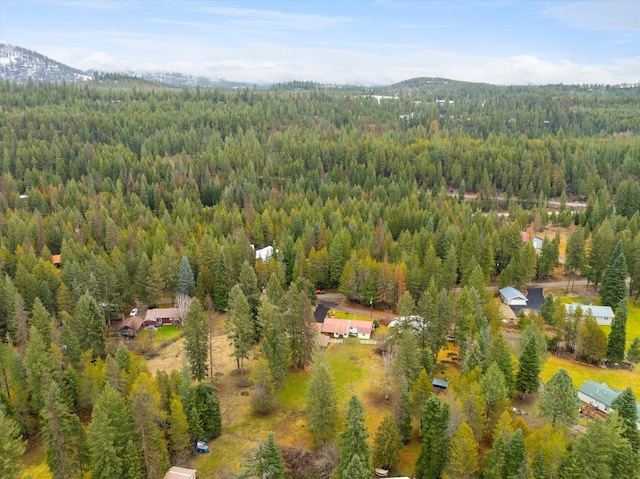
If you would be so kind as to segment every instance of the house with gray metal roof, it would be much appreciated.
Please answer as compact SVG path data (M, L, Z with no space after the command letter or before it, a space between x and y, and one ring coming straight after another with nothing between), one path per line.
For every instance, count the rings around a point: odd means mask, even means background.
M606 415L615 409L612 406L614 400L621 394L621 390L610 387L604 382L600 383L592 380L587 380L578 388L578 397L581 402L586 404ZM637 415L638 417L637 426L640 430L640 403L636 402Z
M574 313L578 306L582 309L583 315L592 315L599 325L611 325L614 317L614 314L612 308L608 306L601 306L587 305L575 302L570 304L565 305L567 315L575 314Z
M504 303L510 306L526 306L528 301L526 296L518 290L512 287L506 287L499 290L501 299Z

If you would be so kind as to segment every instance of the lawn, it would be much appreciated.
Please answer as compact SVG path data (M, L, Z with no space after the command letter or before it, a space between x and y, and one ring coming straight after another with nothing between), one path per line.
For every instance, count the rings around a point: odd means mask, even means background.
M633 301L629 301L628 304L627 332L626 337L628 345L637 337L640 337L640 305L635 304ZM567 304L575 302L582 302L585 304L591 304L591 302L595 305L601 305L600 300L590 301L584 301L584 299L580 297L564 296L554 294L555 297L561 300L562 303ZM612 327L609 326L601 326L601 328L608 336Z
M540 376L545 383L550 379L553 374L562 368L566 369L569 374L573 379L573 383L576 388L580 387L585 380L592 380L600 382L605 382L610 386L619 389L626 389L630 385L636 394L640 394L640 374L636 371L606 369L598 367L575 362L571 360L561 359L551 355L544 366Z
M157 343L174 339L181 335L183 331L182 327L175 325L163 325L162 327L156 330L143 330L140 334L139 339L143 340L148 337L152 337Z
M372 320L370 315L357 315L353 313L350 313L343 311L332 309L328 312L329 316L339 319L351 320L355 320L370 321Z

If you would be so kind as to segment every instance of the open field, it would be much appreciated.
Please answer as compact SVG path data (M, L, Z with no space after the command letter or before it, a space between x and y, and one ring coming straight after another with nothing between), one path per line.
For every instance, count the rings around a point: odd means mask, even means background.
M628 346L632 342L635 337L640 337L640 306L631 300L628 300L628 315L626 329L626 341ZM567 304L575 302L581 302L584 304L588 304L601 305L600 300L591 296L586 297L578 295L567 295L558 290L554 290L550 291L545 291L545 296L550 293L554 294L555 297L560 299L562 303ZM601 328L608 336L612 327L609 326L600 326Z
M198 469L200 478L220 478L235 477L242 467L242 452L246 452L265 439L269 431L274 431L278 445L312 450L314 446L312 438L306 428L305 401L306 385L312 373L307 370L289 371L277 392L278 406L272 414L265 416L253 416L250 409L250 389L239 386L238 378L233 372L235 366L232 361L227 361L223 376L217 376L215 382L220 391L223 419L223 432L221 437L209 443L212 452L195 458L194 465ZM385 399L383 362L381 356L376 353L375 346L356 344L345 344L331 343L327 349L326 357L332 371L337 392L340 430L349 398L355 393L364 404L371 445L377 428L385 415L392 412L391 402ZM395 473L410 476L419 452L419 444L415 440L403 448L401 459ZM440 352L437 376L443 378L455 378L459 373L449 354L458 352L454 349ZM218 353L223 355L231 349L225 344L223 348L217 349ZM246 366L250 369L254 363L252 359Z
M561 359L551 355L544 366L540 376L544 382L547 382L555 372L562 368L566 369L569 374L573 379L573 383L576 389L586 380L592 380L602 382L606 382L609 386L620 389L624 389L631 386L636 395L640 394L640 374L636 371L605 369L597 366L593 366L566 359Z

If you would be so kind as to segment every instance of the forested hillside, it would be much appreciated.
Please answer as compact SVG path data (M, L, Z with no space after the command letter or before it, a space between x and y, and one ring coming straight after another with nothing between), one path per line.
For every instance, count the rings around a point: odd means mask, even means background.
M338 290L351 300L381 309L431 314L441 322L424 337L413 338L413 351L439 352L454 321L463 353L471 355L462 368L471 391L494 388L484 377L502 384L503 396L483 398L487 424L495 425L504 407L502 400L530 387L505 360L491 308L483 293L490 281L522 288L535 278L550 278L558 265L560 238L547 237L540 255L522 241L522 230L541 231L548 224L572 229L575 242L567 250L567 274L584 274L597 289L604 282L614 253L624 255L632 296L640 292L640 89L597 85L528 87L504 87L419 78L383 89L323 88L225 91L201 89L110 88L106 86L0 84L0 323L4 340L0 357L0 437L44 438L49 466L55 477L80 477L89 469L94 477L161 477L170 461L185 463L191 439L210 439L221 434L220 404L215 389L200 381L206 377L206 344L190 343L191 368L151 378L141 358L106 337L107 323L137 305L158 306L174 302L177 292L196 297L184 333L210 311L228 311L228 333L239 365L261 341L273 314L286 316L289 348L283 369L306 367L311 357L307 327L315 288ZM538 441L528 477L555 477L562 463L565 477L599 477L575 473L587 465L575 454L554 463L542 443L549 438L564 449L571 440L550 426L524 439L515 426L501 436L472 424L452 435L451 452L473 440L493 442L493 477L515 477L520 463L498 466L515 449ZM616 418L574 442L576 451L586 450L605 433L619 446L615 454L637 462L637 445L620 432ZM423 437L440 437L447 428L448 412L431 398L421 414L434 418L434 430L422 430ZM432 464L426 451L416 466L419 477L440 477L446 461ZM620 477L638 477L612 456L600 466ZM270 262L256 261L254 249L272 245L277 253ZM555 319L546 322L558 327L558 339L576 340L576 334ZM446 468L447 477L474 477L475 471L460 473ZM341 462L339 477L359 477ZM23 448L16 439L11 454L18 458ZM348 408L357 424L358 404ZM207 335L206 326L192 334ZM463 290L454 300L454 286ZM62 255L57 266L51 256Z

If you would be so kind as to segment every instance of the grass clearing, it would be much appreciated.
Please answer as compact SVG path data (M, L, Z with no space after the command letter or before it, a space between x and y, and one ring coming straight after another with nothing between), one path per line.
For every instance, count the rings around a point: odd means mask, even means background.
M372 319L371 315L359 315L352 313L347 312L333 309L328 311L328 316L333 317L338 319L351 320L371 321Z
M543 381L547 382L555 372L562 368L566 369L572 379L576 389L582 385L585 380L592 380L600 382L605 382L610 386L619 389L625 389L631 386L637 396L640 392L640 374L636 371L606 369L555 357L551 355L546 363L540 375Z
M140 340L144 340L145 338L150 337L155 341L159 343L159 342L171 340L180 336L183 332L183 328L179 326L175 325L163 325L162 327L156 330L143 330L140 334Z
M50 479L53 477L46 463L45 457L46 453L45 447L40 435L30 439L25 453L22 458L23 465L24 467L22 477L24 479Z
M628 302L628 312L626 338L627 346L637 337L640 337L640 305L630 300ZM550 292L564 304L568 304L576 302L580 302L584 304L601 305L600 299L586 298L579 296L568 296L559 291L550 291L545 293L547 296ZM610 334L611 327L600 325L601 329L608 335Z

